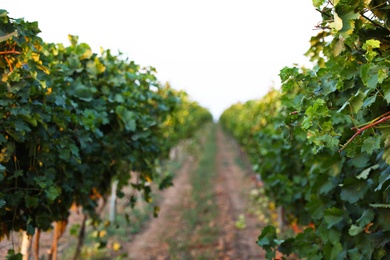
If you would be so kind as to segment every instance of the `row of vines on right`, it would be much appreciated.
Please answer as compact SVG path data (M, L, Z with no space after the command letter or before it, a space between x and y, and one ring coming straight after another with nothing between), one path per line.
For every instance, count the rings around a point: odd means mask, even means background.
M260 99L236 104L225 110L220 119L220 123L225 130L234 136L245 149L256 172L261 176L267 195L284 211L283 220L290 225L297 224L303 230L290 237L279 233L274 226L264 227L256 242L267 251L267 259L273 259L278 251L285 257L303 257L309 259L383 259L390 254L390 139L390 79L389 75L390 55L390 1L365 1L349 0L329 1L313 0L314 7L322 14L323 19L317 26L319 33L310 39L311 47L307 53L313 63L313 68L285 67L279 72L283 87L279 90L274 89Z

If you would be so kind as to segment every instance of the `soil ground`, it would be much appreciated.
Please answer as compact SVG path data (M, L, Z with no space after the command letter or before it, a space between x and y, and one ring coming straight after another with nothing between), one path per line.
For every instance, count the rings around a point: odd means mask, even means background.
M219 128L217 131L217 150L216 163L217 174L214 180L214 185L217 198L217 202L219 215L214 224L219 226L220 233L218 239L215 243L215 250L216 254L214 259L264 259L264 253L256 243L257 236L261 233L262 223L259 222L256 216L247 213L247 209L249 201L249 192L257 186L253 174L248 170L244 170L236 163L237 159L237 150L231 140L225 136ZM174 240L176 232L183 225L183 221L181 212L188 203L188 199L191 192L191 185L189 181L189 176L193 171L195 161L188 161L177 175L179 176L174 181L174 187L169 189L165 193L161 211L158 218L152 221L148 227L143 232L139 234L128 244L123 246L128 249L129 259L176 259L168 253L170 253L168 241ZM243 229L236 228L236 222L239 218L239 214L244 214L246 227Z

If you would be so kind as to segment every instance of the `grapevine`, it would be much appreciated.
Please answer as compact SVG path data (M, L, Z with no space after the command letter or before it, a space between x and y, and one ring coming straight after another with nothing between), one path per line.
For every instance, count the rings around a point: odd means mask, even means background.
M277 95L270 93L257 102L258 105L248 111L249 105L233 106L225 111L220 120L221 124L236 137L247 150L255 169L261 175L267 194L285 211L284 220L287 225L299 224L302 228L302 232L289 237L277 233L275 227L268 226L260 234L257 243L265 249L270 260L279 251L286 256L312 259L382 259L390 253L388 240L390 228L388 219L390 202L388 197L390 152L388 123L390 79L389 74L390 41L389 36L389 1L345 1L313 1L314 6L321 12L323 20L317 27L322 30L310 40L312 46L307 53L314 63L313 68L285 67L279 72L283 85ZM255 111L256 120L247 115ZM245 140L245 135L249 136L250 142Z
M213 119L211 114L197 103L184 98L185 94L180 94L158 82L155 68L143 67L104 48L100 54L93 53L88 44L78 42L78 37L69 35L70 45L47 43L37 36L40 31L36 22L27 22L22 19L11 19L5 10L0 10L0 69L2 77L0 87L0 240L8 237L12 231L24 231L29 239L34 235L55 227L54 246L65 229L71 207L81 207L85 216L94 219L93 223L101 220L97 210L99 200L106 200L111 188L110 183L118 182L118 196L122 187L129 185L142 194L146 201L151 201L151 182L160 182L160 189L168 187L170 183L163 180L155 169L168 159L169 152L180 140L191 137L202 124ZM180 128L182 123L171 119L181 117L182 110L192 114L186 121L193 126L177 136L174 129ZM55 245L51 255L56 255ZM39 251L39 242L34 247ZM132 198L131 207L136 198Z

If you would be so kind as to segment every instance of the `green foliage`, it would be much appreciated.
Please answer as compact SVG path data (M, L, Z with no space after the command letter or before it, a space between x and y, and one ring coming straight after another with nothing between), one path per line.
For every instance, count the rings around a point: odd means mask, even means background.
M23 259L23 255L20 253L15 254L14 250L8 250L6 258L6 260L19 260Z
M173 99L177 104L174 108L172 113L168 115L163 123L164 134L164 138L170 139L170 145L176 145L181 140L192 138L196 132L197 129L201 126L212 121L213 119L211 113L206 109L202 107L196 102L190 100L187 93L183 91L177 91L171 88L170 84L166 83L164 87L159 90L159 94L165 99L163 100Z
M379 259L390 254L389 245L388 209L389 199L389 131L389 85L390 29L388 24L389 10L389 1L312 1L324 17L319 26L324 30L311 39L312 48L306 53L316 65L310 69L294 67L281 69L280 76L283 83L281 92L273 91L260 100L235 105L225 111L219 122L237 138L248 152L255 169L264 181L267 194L280 206L286 210L285 221L311 227L296 235L281 242L272 228L265 228L259 238L259 243L268 253L270 259L276 249L286 255L294 254L301 258L314 259Z
M110 184L113 179L119 180L119 186L128 185L133 173L137 175L137 182L131 185L142 192L146 200L150 200L151 189L149 183L158 178L157 166L167 159L170 149L181 139L191 136L203 123L212 119L209 112L197 104L187 106L188 101L180 94L165 88L157 81L155 69L151 67L142 67L118 55L113 55L110 50L103 50L100 55L93 53L87 43L78 43L78 36L69 36L70 46L65 47L61 44L46 44L37 35L40 31L36 22L30 23L20 19L10 19L5 10L0 10L0 70L1 74L0 95L0 240L11 231L27 230L31 235L36 228L48 231L52 222L68 219L70 205L75 204L82 207L86 214L96 218L97 200L109 194ZM178 136L171 128L180 127L165 124L171 118L181 116L186 113L192 113L186 122L192 122L192 127ZM170 185L170 181L161 182L160 189ZM196 109L203 113L193 113Z

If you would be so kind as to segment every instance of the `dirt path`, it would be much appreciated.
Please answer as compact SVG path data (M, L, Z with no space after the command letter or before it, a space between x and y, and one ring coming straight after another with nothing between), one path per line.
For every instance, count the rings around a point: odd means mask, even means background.
M216 186L219 209L221 213L219 218L218 223L222 223L223 230L221 238L225 242L224 249L219 257L223 259L264 259L264 254L260 247L256 245L256 239L261 231L261 224L254 216L247 213L249 193L256 186L250 173L246 172L236 164L237 154L231 141L225 136L221 130L217 131L217 145L218 149L217 158L217 168L218 178L216 182ZM243 230L238 230L235 224L238 219L240 214L244 214L246 226Z
M136 235L129 244L123 246L128 253L129 259L141 260L142 259L166 259L169 255L169 249L168 238L171 238L182 224L180 209L176 206L186 204L186 198L188 198L191 191L191 186L189 182L189 175L192 169L197 163L191 158L185 162L183 167L179 171L174 181L174 186L165 191L162 195L164 199L160 205L161 210L159 214L158 218L152 220L146 228L145 231Z
M256 186L249 173L238 166L236 162L237 154L231 141L225 136L221 130L217 130L217 145L216 168L217 172L214 184L219 215L215 222L219 227L220 232L218 240L215 243L215 259L264 259L264 254L260 247L256 245L256 239L261 231L261 225L255 216L246 213L248 205L249 193ZM186 163L182 169L178 172L177 177L174 181L174 187L169 189L165 193L161 211L158 218L152 221L145 231L136 236L133 241L125 246L131 259L172 259L169 254L169 245L168 241L172 240L177 233L183 226L182 214L183 208L187 207L191 191L191 185L189 181L189 177L194 168L195 162L191 161ZM238 229L235 224L238 219L240 214L244 214L246 227L243 229Z

